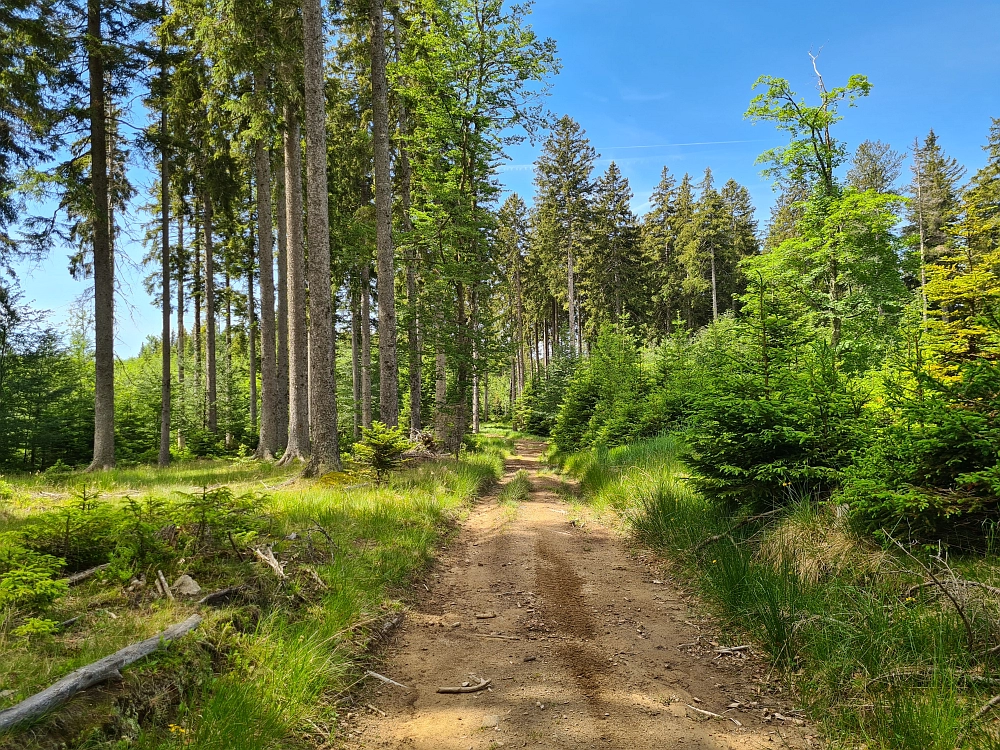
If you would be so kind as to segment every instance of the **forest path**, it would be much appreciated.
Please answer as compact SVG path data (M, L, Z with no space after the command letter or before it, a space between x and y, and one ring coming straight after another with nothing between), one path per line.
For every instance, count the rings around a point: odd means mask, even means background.
M751 657L716 654L710 621L700 620L682 593L626 549L619 537L582 510L567 504L564 484L541 465L542 442L518 441L518 455L508 458L504 483L522 468L531 476L531 498L515 507L499 504L495 495L479 501L425 581L382 665L382 673L407 686L407 690L371 680L341 731L341 747L473 750L509 747L649 749L654 748L727 749L819 747L814 729L785 713L782 702L760 689L761 662ZM477 683L481 677L493 680L490 689L470 694L437 694L437 687ZM712 719L690 707L726 716Z

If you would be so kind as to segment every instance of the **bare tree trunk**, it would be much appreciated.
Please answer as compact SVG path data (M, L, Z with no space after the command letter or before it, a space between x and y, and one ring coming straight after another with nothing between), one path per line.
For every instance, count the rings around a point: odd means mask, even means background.
M324 61L324 22L321 0L303 0L306 149L307 165L309 309L310 325L309 348L310 414L312 457L308 473L317 476L340 467L335 371L335 346L331 272L326 134L326 107Z
M370 273L367 258L362 263L360 273L361 317L361 388L362 426L369 429L372 425L371 359Z
M185 413L183 396L184 394L186 341L185 330L185 304L184 287L186 279L186 258L183 231L184 226L183 195L181 201L181 209L178 213L177 220L177 228L178 240L176 254L177 282L177 363L179 390L179 405L181 409L181 420L182 424ZM185 440L182 425L178 423L177 432L177 448L182 451L185 447Z
M386 50L384 30L383 0L370 0L369 5L372 105L377 249L376 258L378 303L379 383L379 411L381 421L388 426L397 426L399 413L397 349L396 351L397 320L394 292L395 271L392 235L392 192L391 188L388 89L386 74Z
M577 338L577 348L576 352L581 355L582 355L584 351L583 328L582 314L578 306L577 310L576 321L577 328L576 332ZM572 330L569 335L572 337Z
M560 338L558 318L558 302L553 298L552 338L551 345L551 355L554 360L557 355L559 342Z
M482 379L483 383L483 393L484 397L483 402L483 419L485 422L489 422L489 378L488 361L484 367Z
M287 294L289 313L288 337L289 351L289 411L287 447L281 461L283 465L309 456L308 382L305 265L302 217L301 141L298 113L293 105L285 103L286 130L284 134L287 247Z
M547 371L550 359L549 338L548 332L549 326L549 320L547 315L542 321L542 332L543 342L544 364Z
M447 407L447 361L443 343L439 340L436 346L435 369L435 430L438 443L442 449L447 450L449 438L449 417Z
M115 461L114 428L114 258L110 235L109 212L107 136L104 59L102 49L101 0L88 0L87 9L88 58L91 153L91 186L94 214L93 245L95 305L95 426L93 459L89 467L91 471L114 467Z
M472 432L478 434L480 426L479 360L478 321L478 299L477 290L473 287L471 294L471 306L472 360Z
M714 244L710 244L710 251L711 275L712 306L713 314L713 322L717 322L718 318L717 280L716 273L716 267L715 248Z
M225 267L225 361L225 414L224 418L225 430L225 446L227 450L233 450L235 440L232 430L232 402L233 398L232 365L232 298L231 277L227 261Z
M525 345L524 326L524 312L523 295L521 283L520 268L514 273L514 280L516 300L516 318L515 318L517 349L515 360L515 370L516 390L518 394L524 390L524 349Z
M247 278L247 331L249 370L249 396L250 426L252 432L257 430L258 414L257 403L258 399L257 384L257 354L256 350L257 330L255 311L253 262L253 250L251 244L251 256L249 260L249 268Z
M469 421L468 416L468 392L470 380L470 368L471 352L466 305L466 294L464 282L458 281L455 288L457 304L456 318L457 330L457 347L459 354L456 363L455 393L456 397L454 421L452 433L452 451L457 457L460 450L462 439Z
M574 353L574 349L575 335L577 326L576 313L575 277L574 266L574 258L571 241L567 253L567 280L569 328L570 354Z
M352 359L353 415L353 435L356 440L360 437L361 419L361 395L360 340L361 334L359 281L355 278L355 282L351 286L351 327Z
M415 243L409 241L406 257L406 279L408 315L407 323L409 399L410 411L410 433L412 437L420 432L422 427L421 403L422 373L422 356L419 335L419 301L417 291L417 259ZM409 238L413 228L410 213L412 171L405 143L401 142L397 144L398 154L398 164L397 169L400 181L400 197L402 220L402 229L405 237ZM402 47L399 16L394 14L394 34L395 58L398 63ZM404 104L400 102L399 127L401 132L406 133L408 125L408 114Z
M204 395L202 391L202 365L203 361L202 352L203 335L202 328L202 304L204 292L202 280L202 255L200 235L197 228L200 214L200 202L196 197L193 220L195 236L194 245L192 297L194 297L194 351L195 365L194 369L195 389L195 395L198 400L198 417L201 427L205 427L205 408Z
M273 223L271 209L271 189L270 156L263 141L259 140L254 144L257 220L257 237L261 307L261 417L258 447L256 454L259 459L271 460L281 448L280 439L278 399L279 395L276 357L273 258ZM262 94L263 86L262 76L258 74L254 76L254 86L258 95ZM251 271L250 291L253 285Z
M217 400L216 326L213 229L214 208L211 196L206 192L203 198L203 223L205 258L206 353L207 378L206 382L207 394L207 427L210 432L217 433L218 427Z
M160 118L161 156L161 252L162 318L161 345L162 354L161 371L161 397L160 440L158 461L159 467L167 466L170 462L171 382L170 281L170 235L169 231L170 201L169 178L169 160L166 142L167 136L167 115L165 106L161 106ZM166 61L161 59L161 82L166 85ZM165 0L161 0L161 14L165 18ZM161 55L166 52L161 43Z
M185 360L185 307L184 286L186 278L184 259L184 245L183 236L184 218L183 213L178 213L177 220L177 229L178 239L176 255L177 279L177 306L176 313L177 335L176 345L177 349L177 358L178 380L180 384L184 384L185 374L184 364Z
M288 245L285 179L286 169L282 150L276 176L275 202L278 234L277 281L277 325L276 418L277 430L275 444L278 450L284 450L288 442L289 408L289 364L288 309L288 278L287 273Z

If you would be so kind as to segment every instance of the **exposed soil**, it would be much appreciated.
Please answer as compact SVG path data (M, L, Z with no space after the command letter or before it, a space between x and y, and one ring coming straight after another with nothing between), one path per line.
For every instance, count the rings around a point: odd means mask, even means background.
M719 639L711 621L700 616L692 601L657 569L652 558L630 552L618 534L568 503L563 483L540 465L541 443L523 441L507 464L507 479L522 468L531 474L532 497L514 509L498 504L495 496L481 499L416 595L404 623L379 668L381 673L407 686L406 690L371 680L339 734L344 747L464 750L511 747L643 749L648 748L735 749L821 746L815 731L773 686L765 685L766 663L746 649L720 654L721 647L745 645ZM478 684L481 678L493 680L490 689L470 694L437 694L437 687ZM716 719L695 709L720 715Z

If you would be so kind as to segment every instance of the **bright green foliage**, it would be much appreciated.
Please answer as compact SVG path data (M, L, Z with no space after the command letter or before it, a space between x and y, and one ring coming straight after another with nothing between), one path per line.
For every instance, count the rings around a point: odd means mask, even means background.
M788 298L802 321L816 328L827 327L830 346L858 369L870 363L869 349L890 333L906 301L906 291L901 281L899 265L899 243L893 231L898 219L900 198L868 191L861 193L848 188L836 195L814 194L804 206L797 228L798 236L788 239L770 252L748 260L745 266L748 277L759 275Z
M52 576L52 571L43 567L22 567L10 571L0 576L0 608L10 607L26 610L34 610L48 606L68 591L68 584L63 580L55 580Z
M371 427L362 429L362 438L352 448L355 461L366 469L372 476L378 486L384 485L390 474L400 468L403 463L403 454L413 446L401 427L389 427L376 420Z
M636 339L622 323L616 326L607 325L600 333L588 359L581 363L570 380L552 434L556 446L562 453L569 453L584 445L614 446L621 445L643 434L643 427L647 425L646 411L643 399L649 389Z
M764 89L753 98L745 114L746 118L754 122L772 122L778 130L786 132L790 139L788 144L768 150L758 157L758 164L770 164L762 171L777 182L814 182L825 195L833 193L836 185L835 170L848 158L845 145L831 136L831 127L843 118L838 109L844 103L853 107L858 98L869 96L872 86L865 75L851 75L846 85L828 90L817 70L820 101L819 105L809 105L805 100L798 98L786 79L766 75L758 78L753 85L754 89Z
M532 377L527 383L524 391L514 405L512 422L514 429L532 435L545 437L551 434L555 425L560 406L563 401L570 379L577 365L577 360L569 357L559 357L541 374Z

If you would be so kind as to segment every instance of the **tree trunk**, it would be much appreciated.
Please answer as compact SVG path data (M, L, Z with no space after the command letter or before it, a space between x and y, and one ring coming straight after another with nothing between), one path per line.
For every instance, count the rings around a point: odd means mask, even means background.
M545 369L546 367L546 371L549 365L550 352L549 347L549 337L548 333L549 327L549 321L547 315L542 321L543 352Z
M183 384L185 377L185 327L184 323L185 313L185 307L184 286L186 279L184 259L184 245L183 236L184 218L183 213L179 212L177 218L177 227L178 241L176 253L177 283L177 308L176 313L177 335L176 345L177 349L177 367L179 384Z
M470 381L470 371L471 351L465 298L466 294L464 282L458 281L455 288L457 304L456 318L457 328L457 343L458 354L456 365L454 424L452 432L452 451L457 459L468 422L468 393Z
M185 316L185 306L184 287L186 279L186 262L183 233L184 223L184 202L182 197L177 218L177 228L178 240L176 252L177 284L177 365L179 389L180 422L177 427L177 448L182 451L185 447L185 440L182 427L185 414L184 404L185 360L185 351L186 341L184 320Z
M271 191L270 156L262 139L254 144L257 220L257 242L259 259L261 354L261 415L258 447L256 454L259 459L271 460L282 446L280 442L280 421L275 332L273 257L273 224L271 210ZM262 93L263 83L259 74L254 76L254 85L258 95ZM253 285L251 272L250 290Z
M232 298L231 277L228 262L225 263L225 352L225 415L224 419L225 429L225 446L227 450L232 450L235 444L235 440L232 430L233 417L232 412L233 388L232 373Z
M489 377L488 362L484 368L482 377L483 385L483 404L482 408L483 412L483 419L485 422L489 422L489 410L490 406L489 401Z
M257 354L256 349L257 329L255 313L253 260L253 250L251 245L247 283L247 330L249 373L249 397L250 427L252 432L257 430L258 411L257 404L258 397L257 388Z
M435 370L435 430L440 449L447 450L449 442L449 416L447 408L447 361L443 343L439 340L436 345Z
M205 288L206 336L205 340L207 373L206 380L207 414L207 428L213 434L218 432L217 394L216 329L215 286L214 279L214 254L213 231L214 208L211 196L206 192L203 199L203 223L205 258Z
M575 301L575 284L574 257L571 242L567 251L567 281L568 303L568 319L570 350L570 355L574 354L577 326Z
M158 463L162 468L170 463L171 381L170 282L170 254L169 213L170 203L169 176L169 162L166 142L167 134L167 115L165 106L161 106L160 118L161 156L161 252L162 318L161 345L162 354L161 371L161 392L160 441ZM164 60L161 65L161 80L166 85L166 64ZM161 0L161 11L165 19L165 0Z
M516 385L515 390L518 395L524 390L524 350L525 346L524 325L524 312L523 295L521 283L520 270L518 269L514 275L514 281L516 300L516 316L515 320L517 348L515 360L515 373Z
M309 315L310 319L309 354L310 416L312 459L308 472L316 476L340 468L335 375L335 336L331 282L331 272L326 134L326 110L324 56L324 22L321 0L304 0L303 7L305 96L308 222Z
M361 317L361 394L362 426L369 429L372 425L371 364L370 285L370 273L367 258L362 263L360 275Z
M195 396L198 400L198 417L201 427L205 427L204 395L202 391L202 340L203 336L202 325L202 304L204 291L202 281L202 260L201 239L197 228L200 214L200 201L196 198L193 218L195 237L194 246L192 295L194 299L194 356L195 360L194 377Z
M91 153L91 186L93 205L93 244L95 311L95 425L93 459L88 470L98 470L113 467L115 462L114 365L114 258L110 235L109 210L106 107L104 90L105 82L101 20L101 0L88 0L87 10L88 59Z
M471 322L472 344L471 350L472 362L472 432L478 434L480 429L479 357L478 322L478 298L477 291L474 287L471 292Z
M714 244L710 244L710 251L711 275L712 306L713 316L713 322L717 322L718 318L717 280L716 273L716 267L715 248Z
M407 244L406 265L406 281L408 313L407 328L408 350L408 367L410 418L410 437L417 435L422 430L421 400L422 378L422 356L419 337L419 301L417 291L417 257L415 244L411 241ZM397 144L398 156L397 171L400 179L400 195L402 228L404 237L408 238L413 228L410 213L412 172L406 145L402 140ZM399 18L397 14L394 18L394 32L395 58L398 63L402 47ZM406 133L408 125L408 113L402 101L399 105L399 127L401 132Z
M302 217L301 140L298 114L294 106L286 103L285 108L286 130L284 134L287 247L288 350L289 354L289 414L287 447L280 463L285 464L308 457L310 445L309 440L307 338L305 287L305 265Z
M361 379L360 350L361 344L360 297L359 282L356 278L351 286L351 330L353 409L353 435L356 440L360 438L361 418Z
M398 422L399 403L398 394L398 369L396 345L397 323L394 293L395 272L392 236L392 193L391 188L388 89L386 74L386 50L384 30L383 0L370 0L369 6L372 107L377 252L376 257L378 303L379 383L379 411L381 421L388 426L396 426Z
M288 280L287 269L288 251L287 216L285 182L286 168L282 149L276 174L275 199L278 235L277 280L277 330L276 413L277 435L275 442L279 450L284 450L288 442L289 410L289 389Z

